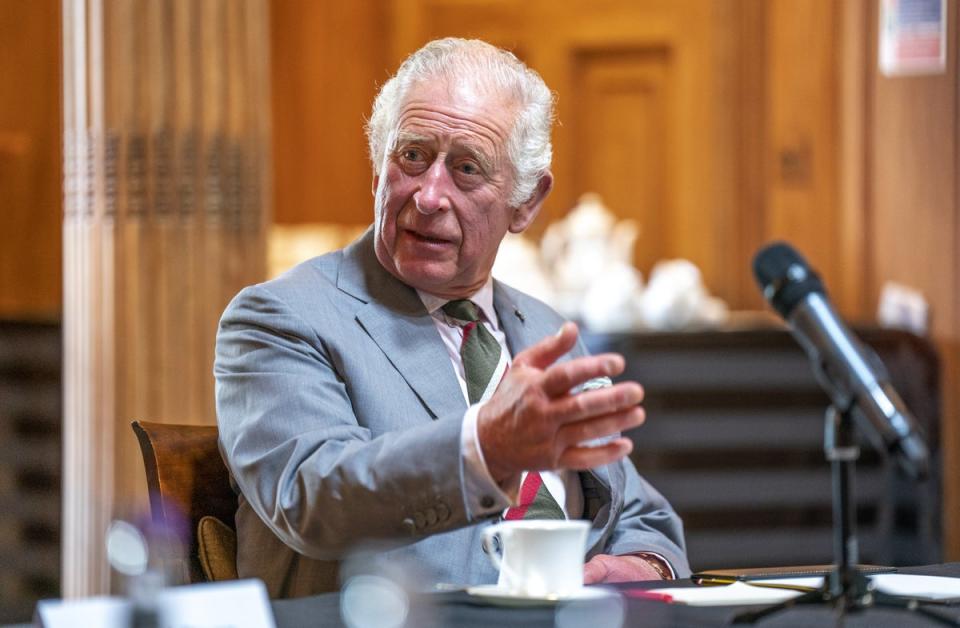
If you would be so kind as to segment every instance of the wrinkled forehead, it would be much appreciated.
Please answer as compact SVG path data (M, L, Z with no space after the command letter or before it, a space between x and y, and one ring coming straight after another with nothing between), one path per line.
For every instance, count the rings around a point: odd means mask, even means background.
M414 86L405 94L391 143L394 147L405 138L431 138L474 147L493 160L505 150L516 116L517 107L510 98L497 91L484 90L469 82L461 81L455 83L422 81Z
M412 102L421 104L428 102L444 109L455 108L470 114L481 116L494 116L500 119L501 124L509 128L512 128L519 105L518 96L509 90L481 77L458 77L438 76L413 83L403 96L399 110L404 111Z

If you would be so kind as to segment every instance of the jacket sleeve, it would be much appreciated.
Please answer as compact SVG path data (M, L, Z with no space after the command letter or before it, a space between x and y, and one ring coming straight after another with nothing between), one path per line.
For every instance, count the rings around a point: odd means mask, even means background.
M619 463L624 471L624 508L607 544L606 553L613 555L625 555L643 552L652 552L658 554L668 561L679 578L689 577L690 573L686 552L682 522L665 498L637 472L632 462L627 458Z
M262 285L244 289L225 310L218 332L214 370L221 450L236 483L254 511L284 543L308 557L327 560L339 558L355 543L377 539L401 544L468 524L463 502L460 448L461 415L447 416L375 436L357 421L347 386L326 348L325 340L287 304Z

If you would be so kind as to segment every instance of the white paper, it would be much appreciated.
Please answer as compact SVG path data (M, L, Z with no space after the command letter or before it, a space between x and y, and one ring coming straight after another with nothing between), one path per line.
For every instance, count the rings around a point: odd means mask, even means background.
M670 596L669 602L697 606L714 606L760 604L774 604L802 595L801 591L778 588L753 586L744 582L737 581L729 585L657 589L649 593Z
M960 598L960 578L899 574L894 573L890 574L879 574L871 577L871 581L875 584L876 588L885 593L920 599L933 600L941 600L955 598Z
M870 575L869 580L876 589L886 593L925 600L940 600L956 598L960 598L960 578L943 577L893 573ZM823 583L823 577L800 577L754 580L749 583L756 586L793 587L811 589L820 587Z
M650 593L671 596L671 602L696 606L770 604L781 602L822 586L824 577L765 578L746 582L739 581L729 585L686 588L656 589ZM869 578L874 588L885 593L923 600L933 600L960 599L960 578L929 576L891 573L874 575Z
M37 603L36 614L43 628L70 628L78 626L101 626L105 628L121 627L126 628L129 622L129 606L126 600L121 598L105 597L93 597L73 600L43 600Z
M244 580L202 584L166 589L161 594L160 598L165 620L162 628L220 628L227 626L234 628L276 628L265 587L262 581L255 579Z
M163 628L222 628L227 625L233 628L276 628L263 582L252 579L218 583L201 584L165 589L158 596L158 609L161 615ZM97 597L72 600L46 600L38 603L37 614L43 628L75 628L79 626L97 626L101 628L127 628L129 623L130 601L124 598L114 597Z

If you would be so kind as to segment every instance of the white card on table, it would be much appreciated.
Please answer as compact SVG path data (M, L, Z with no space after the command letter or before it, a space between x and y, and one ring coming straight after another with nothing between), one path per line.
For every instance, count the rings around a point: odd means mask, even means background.
M276 628L264 584L259 579L193 585L163 589L158 596L158 606L162 619L161 628L221 628L226 625L235 628ZM117 597L94 597L72 600L45 600L38 603L36 615L42 628L74 628L78 626L99 626L103 628L127 628L129 622L130 600Z

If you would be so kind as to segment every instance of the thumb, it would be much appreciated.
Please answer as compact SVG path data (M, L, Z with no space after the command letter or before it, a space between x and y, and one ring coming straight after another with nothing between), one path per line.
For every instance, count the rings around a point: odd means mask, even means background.
M571 350L576 344L579 332L576 324L569 322L565 322L557 333L544 339L522 351L515 356L513 362L515 366L522 365L540 369L545 369Z
M583 580L585 585L602 583L606 577L607 573L607 568L605 563L600 559L600 555L596 555L584 565L584 576Z

